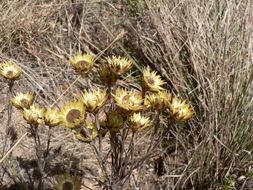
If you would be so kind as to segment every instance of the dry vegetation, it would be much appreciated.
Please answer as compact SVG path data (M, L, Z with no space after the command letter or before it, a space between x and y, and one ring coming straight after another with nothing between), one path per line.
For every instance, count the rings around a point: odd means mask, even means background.
M240 1L236 0L221 1L217 0L204 1L178 0L139 0L132 4L131 1L82 0L48 0L42 1L6 0L0 2L0 62L11 59L24 70L22 77L15 83L14 92L29 90L36 93L36 102L46 106L54 104L60 106L62 101L80 95L80 89L86 89L86 79L78 78L69 63L69 57L78 51L100 55L97 64L105 63L104 57L114 54L134 58L137 67L148 65L157 71L167 82L167 88L192 102L196 113L194 118L183 124L178 124L171 128L167 139L160 147L164 154L158 158L151 159L144 165L134 172L126 189L193 189L197 190L214 189L252 189L253 133L253 81L253 5L251 0ZM99 176L101 172L91 149L88 145L76 141L68 131L62 128L53 129L52 144L54 153L50 161L46 182L48 190L55 181L55 176L67 171L82 177L83 189L100 189L93 180L93 176ZM32 139L28 134L20 141L11 154L1 164L1 178L0 183L1 189L23 189L16 184L20 182L28 182L32 185L34 180L36 168ZM1 156L7 152L2 152L6 135L8 96L8 86L5 80L0 78L0 126ZM6 150L12 147L26 132L27 125L19 111L13 108L13 117L11 123L15 129L8 141ZM90 81L100 87L102 85L97 76L92 75ZM47 131L41 127L40 132L43 140L47 141ZM126 86L131 78L126 77L121 85ZM123 30L127 33L123 36L117 36ZM166 114L162 121L166 124ZM132 77L136 77L137 73L132 73ZM138 148L142 149L141 143Z

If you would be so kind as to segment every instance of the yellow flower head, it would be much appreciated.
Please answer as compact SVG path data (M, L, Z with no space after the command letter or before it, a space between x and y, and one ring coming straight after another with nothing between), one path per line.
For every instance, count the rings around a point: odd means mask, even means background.
M46 109L45 108L41 106L37 106L31 105L29 109L24 108L23 115L25 120L30 124L39 124L43 125L45 124L44 119Z
M61 121L59 115L59 111L56 109L50 108L46 110L45 115L45 124L51 127L53 127L59 125Z
M17 79L21 74L21 70L22 71L20 67L15 64L14 65L11 61L7 61L0 64L0 75L1 75L8 79L13 80Z
M134 113L129 119L129 126L134 132L139 131L151 125L151 122L149 118L141 115L140 113Z
M142 85L144 90L146 91L150 90L149 91L157 92L161 90L165 90L161 87L164 83L166 82L161 79L161 76L157 75L158 74L154 71L151 71L150 67L147 67L143 69L142 80Z
M124 120L121 114L120 114L116 111L112 111L108 113L107 114L107 118L106 125L105 125L108 129L116 132L121 128L123 127L124 121Z
M132 61L126 58L117 57L115 56L110 57L112 58L107 58L107 60L109 67L113 73L117 74L115 75L120 75L125 73L131 69L133 65Z
M118 78L118 74L117 76L114 72L111 72L110 68L106 65L100 67L98 72L100 76L101 81L103 82L109 86L113 86L116 82Z
M138 111L142 110L147 107L142 104L143 103L142 94L139 92L137 92L132 89L130 90L132 91L128 91L126 90L121 88L117 88L116 90L116 94L112 94L113 97L117 105L118 106L123 109L127 111Z
M77 72L81 74L85 74L89 72L92 69L95 62L95 60L94 56L93 56L89 54L78 54L70 58L70 62L72 66L73 66L76 71Z
M81 181L79 177L70 175L69 173L65 173L64 175L60 176L59 175L56 179L56 183L57 182L54 187L54 190L80 190L81 185Z
M151 107L159 111L164 111L168 106L171 101L172 95L170 92L166 91L159 91L158 93L154 93L152 94L146 95L144 101L144 105L148 106L146 107Z
M98 136L98 130L95 125L95 123L91 122L87 122L85 128L79 128L75 129L76 133L75 131L75 137L79 140L83 142L91 142L92 139Z
M86 91L86 89L82 95L83 96L82 100L85 106L87 111L90 112L95 112L99 110L105 103L108 98L107 90L93 89L95 90Z
M23 109L26 108L28 109L33 102L33 94L29 93L31 92L23 93L21 92L17 94L11 99L12 104L17 108Z
M174 120L179 121L184 121L192 117L194 113L193 109L192 109L190 104L186 103L186 101L181 99L182 98L174 97L173 96L171 103L169 105L169 109Z
M74 100L74 101L66 103L61 109L59 116L62 124L66 127L69 128L74 128L79 127L84 120L85 116L85 110L83 102L79 100Z

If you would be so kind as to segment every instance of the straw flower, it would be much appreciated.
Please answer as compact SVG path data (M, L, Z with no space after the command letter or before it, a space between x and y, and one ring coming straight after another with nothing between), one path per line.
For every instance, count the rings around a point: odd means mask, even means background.
M39 124L43 125L45 124L44 119L46 109L44 107L40 106L31 105L29 109L24 108L23 115L25 120L30 124Z
M107 90L93 89L94 90L87 91L85 90L83 94L82 92L82 96L83 96L81 100L82 100L85 106L87 111L90 112L95 112L99 110L105 103L108 98Z
M169 105L169 109L174 120L179 121L183 121L187 120L192 117L194 113L193 109L192 109L190 104L186 103L186 101L181 99L182 98L174 97L173 96L171 103Z
M110 68L106 65L100 67L98 72L101 80L102 82L107 84L109 86L113 86L116 82L118 78L118 74L117 76L114 72L111 72Z
M143 69L142 80L142 86L145 91L150 91L157 92L161 90L165 90L161 87L164 83L165 85L165 80L164 82L161 78L161 76L157 75L158 74L154 71L151 71L150 67L147 67Z
M80 190L81 185L81 181L79 177L70 175L69 173L65 173L64 175L60 176L59 175L56 179L57 184L55 184L54 189L55 190Z
M11 62L13 61L7 61L0 64L0 75L1 75L6 78L11 80L15 80L16 79L21 75L21 71L22 71L20 67L13 63Z
M91 142L92 139L98 136L98 129L96 127L94 122L87 122L85 128L86 129L80 128L75 129L75 134L74 134L77 139L83 142Z
M111 58L107 58L107 60L109 67L113 73L117 74L115 75L120 75L125 73L131 69L133 65L132 61L126 58L122 58L119 56L120 57L112 56Z
M141 115L140 113L134 113L129 119L129 126L134 132L139 131L145 128L150 126L151 124L151 122L149 118Z
M93 56L89 54L76 54L76 55L71 57L70 60L71 65L74 67L75 71L81 74L85 74L89 72L92 69L95 62L95 60Z
M79 127L84 120L85 114L85 110L83 102L79 100L74 100L74 101L66 103L61 109L60 114L59 112L59 117L61 121L61 122L64 126L68 128L72 128Z
M122 115L120 114L116 111L112 111L106 114L107 116L107 120L104 125L104 127L108 128L109 130L117 132L117 131L123 127L124 121Z
M168 106L171 101L172 97L172 94L170 92L166 91L160 91L157 93L150 94L145 96L144 103L147 107L151 107L161 112L162 111L164 111Z
M29 92L24 93L20 92L14 96L11 100L12 104L17 108L22 109L26 108L28 109L33 102L33 94Z
M125 90L127 89L117 88L115 94L112 94L113 97L117 105L118 106L124 110L129 111L138 111L142 110L147 107L143 105L142 106L143 101L142 96L142 94L131 89L131 91L129 91Z
M51 127L53 127L59 125L61 121L59 116L59 112L58 110L53 108L50 108L46 110L45 115L45 124Z

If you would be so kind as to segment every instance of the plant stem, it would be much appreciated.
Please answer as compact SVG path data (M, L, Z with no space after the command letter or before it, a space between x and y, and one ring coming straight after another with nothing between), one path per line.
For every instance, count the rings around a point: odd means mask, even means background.
M131 175L134 170L135 169L141 166L146 160L151 158L152 156L156 155L155 152L155 150L159 145L167 134L170 128L170 126L172 126L174 122L175 121L171 118L168 120L170 121L167 128L165 128L163 132L156 142L153 146L151 144L151 146L146 154L137 160L133 163L132 164L131 170L128 173L124 178L124 180L123 184L125 184L127 180Z
M6 148L8 149L7 144L8 137L13 131L11 123L12 117L12 105L11 100L13 92L13 89L14 81L10 80L8 84L9 88L8 93L9 102L8 103L8 116L6 130L6 134L4 142L3 152L5 152Z
M30 127L31 133L34 139L36 155L37 157L37 164L39 172L41 176L39 177L38 188L36 189L41 190L43 190L43 186L44 186L43 182L43 178L45 174L44 172L45 162L44 164L45 160L43 154L43 152L40 139L38 132L38 124L30 124Z
M95 123L97 130L98 128L99 138L99 152L102 153L102 135L99 122L98 113L97 111L95 114Z

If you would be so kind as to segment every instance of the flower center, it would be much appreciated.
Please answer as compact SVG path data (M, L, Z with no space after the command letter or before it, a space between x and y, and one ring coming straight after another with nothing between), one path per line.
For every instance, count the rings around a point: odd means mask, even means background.
M67 122L73 123L73 122L81 116L81 112L77 109L73 109L69 111L66 117Z
M128 104L132 101L130 101L131 96L129 95L125 95L122 99L122 104Z
M114 67L116 72L120 71L120 65L118 64Z
M37 120L39 117L40 116L36 113L32 113L31 116L34 120Z
M25 99L23 99L19 102L24 106L28 105L28 101Z
M86 66L90 63L84 60L80 60L82 61L79 61L75 64L79 67L81 67Z
M7 76L13 76L14 72L9 70L7 73Z
M73 190L73 186L74 187L72 183L68 181L64 183L62 187L62 190Z
M153 85L155 82L156 81L152 78L148 78L147 80L149 84Z

